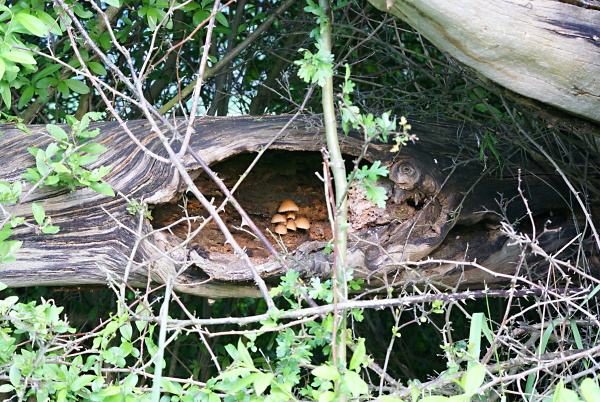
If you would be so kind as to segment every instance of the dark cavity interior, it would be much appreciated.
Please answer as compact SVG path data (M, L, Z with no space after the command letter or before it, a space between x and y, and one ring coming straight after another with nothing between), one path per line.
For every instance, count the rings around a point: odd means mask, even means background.
M296 152L274 150L266 152L235 192L234 196L259 228L273 244L279 243L278 248L293 249L308 240L330 241L331 231L327 216L323 182L316 176L315 171L322 175L323 170L321 154L316 152ZM188 192L189 198L180 198L175 202L158 206L153 211L153 219L152 223L155 228L163 228L182 218L190 217L184 221L177 224L170 229L173 234L184 239L203 222L203 218L208 218L209 214L196 198ZM260 240L251 234L248 226L241 227L242 221L240 215L232 205L228 204L220 215L235 238L251 257L259 259L268 258L269 254ZM311 228L307 230L298 230L281 236L273 233L275 225L270 222L283 199L292 199L300 209L298 216L306 216L311 222ZM225 244L225 238L215 223L211 221L191 240L191 246L209 258L212 253L231 253L233 249L230 244ZM211 167L224 182L230 190L257 155L245 153L231 157ZM203 171L195 181L200 190L208 200L214 199L214 205L219 206L225 198L218 187Z

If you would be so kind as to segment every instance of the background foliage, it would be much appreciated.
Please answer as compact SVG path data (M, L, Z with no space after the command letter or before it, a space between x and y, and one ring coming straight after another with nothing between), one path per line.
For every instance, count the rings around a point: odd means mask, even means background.
M19 401L32 394L40 400L156 398L157 393L174 400L333 400L341 395L356 400L378 396L415 399L429 395L469 397L479 391L485 400L521 398L535 401L561 394L565 398L593 398L597 388L580 380L596 377L597 308L594 297L599 281L587 275L573 279L594 292L581 295L549 293L528 298L484 299L463 302L447 300L355 312L350 318L350 350L347 368L331 371L333 322L331 314L287 326L291 320L276 321L274 317L243 327L234 323L172 327L161 334L166 315L174 319L254 316L268 311L264 300L212 300L182 295L166 301L163 289L132 290L114 284L111 289L7 289L2 292L2 350L10 350L0 358L0 391ZM305 113L321 112L320 96L307 96L307 88L319 93L319 86L306 84L298 73L299 48L315 52L314 2L241 0L220 5L212 1L169 2L160 0L91 2L0 1L0 110L5 121L27 123L65 123L68 115L81 119L88 112L100 112L104 120L144 118L145 103L166 115L284 114L298 111L304 102ZM407 26L362 1L333 3L333 76L337 89L344 83L344 64L349 64L354 88L351 101L365 113L379 116L388 111L412 119L425 117L457 119L480 127L480 148L467 150L487 168L501 170L506 154L536 154L522 130L544 145L580 193L597 197L597 183L586 182L570 153L592 143L584 129L505 98L500 90L467 72ZM302 283L291 274L283 282L275 301L281 311L305 306L297 290L303 286L320 305L331 303L332 283ZM565 262L586 274L591 264L590 244L578 241ZM390 289L390 296L439 291L433 286L426 289ZM589 147L589 169L597 172L595 147ZM188 98L193 88L200 88L198 107ZM214 29L207 39L210 15L215 10ZM484 381L477 362L487 363ZM590 352L569 360L573 350ZM206 69L199 68L206 57Z

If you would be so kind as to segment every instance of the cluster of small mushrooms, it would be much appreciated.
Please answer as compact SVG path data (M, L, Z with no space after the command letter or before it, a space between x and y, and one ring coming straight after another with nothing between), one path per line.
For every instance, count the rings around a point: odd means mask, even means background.
M310 221L305 217L297 217L297 213L299 212L299 208L291 199L284 199L278 209L277 213L272 217L271 222L276 225L274 232L281 235L285 235L288 231L295 231L298 229L308 230L310 227Z

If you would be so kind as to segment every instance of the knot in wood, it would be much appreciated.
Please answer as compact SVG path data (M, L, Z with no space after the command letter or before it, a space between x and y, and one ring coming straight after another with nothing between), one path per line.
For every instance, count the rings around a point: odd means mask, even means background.
M389 177L391 180L395 182L398 187L404 190L413 190L418 184L421 178L421 174L420 170L416 165L409 161L402 161L404 162L399 162L393 165L390 170Z
M440 187L439 180L440 174L435 168L421 165L416 163L412 160L406 160L395 163L390 169L389 178L395 183L394 194L396 204L409 196L409 193L418 193L427 198L434 196L439 191Z

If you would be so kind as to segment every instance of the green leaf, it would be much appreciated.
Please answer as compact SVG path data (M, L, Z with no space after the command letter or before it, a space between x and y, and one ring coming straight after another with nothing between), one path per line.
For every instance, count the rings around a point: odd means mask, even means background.
M256 391L257 395L261 395L266 389L270 384L274 377L275 376L271 373L260 373L260 374L256 379L253 384Z
M115 7L117 8L121 6L121 1L119 0L104 0L106 4L111 5L109 6Z
M55 234L59 232L60 231L60 227L58 226L49 225L45 227L41 230L41 231L46 234Z
M24 217L17 217L13 215L11 218L10 226L13 228L24 223L25 219Z
M97 128L91 131L84 131L79 134L80 138L83 139L88 139L96 137L100 133L99 128ZM85 115L91 115L91 113L89 113ZM94 118L95 121L98 118Z
M331 391L326 391L321 394L318 399L318 402L330 402L334 400L335 400L336 396L335 392Z
M127 323L125 324L119 328L121 335L125 340L130 341L132 340L132 336L133 330L131 323Z
M2 384L4 385L0 385L0 393L7 393L14 390L14 388L12 385L8 384Z
M228 393L236 393L241 390L246 388L255 381L260 374L261 373L253 373L249 375L238 379L228 387Z
M52 186L57 184L60 181L60 177L57 175L48 175L44 181L44 185Z
M199 25L205 21L210 15L208 11L200 9L201 10L196 11L193 16L193 20L194 25Z
M94 15L91 11L85 10L82 5L78 2L74 2L73 5L73 11L74 9L76 15L81 18L84 19L88 19L93 17Z
M218 376L217 375L216 380L220 380L230 378L239 377L248 373L251 372L251 369L242 367L238 368L237 368L225 371Z
M79 94L85 94L89 93L90 89L87 85L81 81L74 79L67 79L63 81L71 90Z
M71 383L69 387L71 391L77 391L84 387L98 377L94 375L82 375L80 376L79 376Z
M0 95L5 105L5 109L8 110L10 109L12 102L12 96L10 87L7 82L0 82Z
M233 34L234 32L231 28L225 27L218 25L214 27L214 32L215 32L228 35Z
M53 17L46 12L39 9L39 6L36 10L36 14L39 19L48 27L50 28L50 32L53 34L58 35L62 35L63 31L61 30L60 25Z
M107 148L100 144L95 142L91 142L78 149L82 152L84 152L92 154L99 154L104 152L108 149Z
M293 62L301 67L298 72L298 76L306 82L318 83L322 87L325 83L325 79L333 75L333 55L329 52L323 49L321 49L315 54L305 49L300 49L300 51L304 52L304 59Z
M580 386L581 394L586 402L600 401L600 389L593 379L587 378L583 380Z
M69 95L70 91L68 86L64 81L60 81L57 85L57 89L59 93L61 93L63 99L66 99Z
M50 144L49 144L45 151L45 157L48 161L49 160L59 151L59 147L56 143L52 143Z
M22 174L21 177L31 182L36 183L41 179L41 176L37 170L32 168L27 168L27 173Z
M35 92L35 87L30 85L30 86L25 87L21 93L17 107L20 109L32 98Z
M77 164L80 165L86 165L95 162L98 158L97 156L89 155L83 155L77 160Z
M225 27L229 27L229 23L227 19L223 13L222 12L218 12L215 16L216 21L218 22Z
M46 124L46 129L56 140L61 141L68 141L68 136L66 132L60 127L56 125L52 124Z
M472 359L475 360L469 362L468 369L474 366L480 357L481 343L482 332L482 328L485 317L483 313L474 313L471 319L470 331L467 352Z
M106 70L103 65L97 62L88 62L87 65L90 70L98 75L103 76L108 74Z
M113 189L107 183L103 182L91 182L89 186L91 189L99 193L107 195L113 197L115 196L115 193Z
M44 68L35 74L32 80L33 82L37 82L43 78L51 76L57 71L61 69L63 67L59 64L47 64Z
M65 173L69 174L71 171L70 169L63 164L62 163L54 162L56 163L51 163L51 166L56 172L61 173Z
M1 57L0 60L0 81L3 77L6 69L6 66L4 61Z
M35 65L36 63L35 59L33 58L32 54L26 51L17 49L12 49L7 53L0 54L0 57L4 58L4 59L13 61L18 63Z
M237 348L240 360L243 363L248 367L254 367L254 364L251 357L242 340L242 338L238 338L238 346Z
M312 370L312 374L318 377L326 380L335 381L340 378L340 374L336 368L330 365L324 364Z
M483 382L486 374L486 370L484 365L478 364L469 368L463 376L460 381L461 385L464 390L466 395L470 396L474 395L479 388Z
M238 352L234 345L230 344L225 345L225 347L226 351L233 360L236 360L238 357Z
M39 37L47 37L48 29L42 20L26 12L22 11L15 15L14 19L20 23L32 34Z
M555 402L579 402L581 401L578 396L576 392L565 387L562 378L557 385L554 394L552 401Z
M359 374L353 371L348 371L344 376L344 382L345 384L351 392L355 399L361 395L368 395L368 384L361 378Z
M168 392L172 394L181 395L181 394L183 390L182 386L178 383L169 380L163 377L160 383L162 388L163 388Z
M134 349L133 344L129 343L131 342L125 341L127 342L122 342L120 346L120 349L124 356L127 356L131 354Z
M23 242L21 241L9 241L7 242L0 243L0 255L1 257L0 262L12 262L16 259L10 256L15 253L22 246Z
M120 394L122 391L122 386L110 386L106 388L99 391L96 395L97 395L103 398L100 400L106 400L108 399L103 397L116 395ZM119 401L122 398L118 398Z
M387 191L384 187L374 186L367 185L365 186L366 194L366 198L376 203L379 208L385 208L386 204L386 200L388 199L387 195Z
M155 30L157 26L157 25L161 20L162 19L161 10L159 10L153 7L141 7L146 9L145 14L150 30Z
M44 208L39 204L34 202L32 204L32 212L34 216L34 218L38 224L38 225L42 225L44 222L46 216Z
M9 378L12 385L16 387L20 384L21 378L21 372L19 367L15 364L13 364L10 369L9 372Z
M349 365L349 369L356 371L360 368L360 365L364 362L365 354L366 356L365 340L364 338L360 338L357 345Z
M0 242L2 242L10 236L14 232L10 229L8 228L4 228L0 230Z
M38 149L36 155L35 153L36 161L36 167L38 171L42 176L49 172L49 168L46 163L45 154L44 150Z
M12 203L16 202L21 195L22 189L22 184L20 180L15 180L12 184L5 182L0 182L0 202Z

